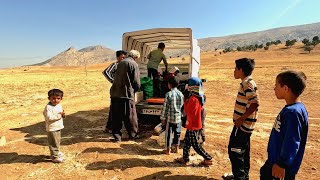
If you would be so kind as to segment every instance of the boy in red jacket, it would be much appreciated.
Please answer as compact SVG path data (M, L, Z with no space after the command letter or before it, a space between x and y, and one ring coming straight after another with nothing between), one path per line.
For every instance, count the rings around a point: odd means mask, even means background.
M203 148L198 141L198 137L201 136L202 122L201 117L201 113L204 103L204 99L202 89L202 83L200 79L195 77L193 77L188 80L188 89L189 93L185 100L184 105L184 109L187 117L186 126L187 129L184 140L183 157L174 160L179 163L186 164L189 160L190 149L191 145L195 151L204 158L203 165L212 165L212 158Z

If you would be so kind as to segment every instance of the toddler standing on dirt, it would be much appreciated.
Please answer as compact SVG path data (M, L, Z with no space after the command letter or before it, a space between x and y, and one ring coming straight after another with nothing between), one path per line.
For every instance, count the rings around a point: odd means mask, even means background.
M62 91L58 89L52 89L48 92L48 96L49 102L46 106L43 113L45 119L47 135L49 148L52 161L56 163L60 163L64 161L64 160L62 156L64 155L59 151L61 138L61 131L64 127L63 122L63 118L65 118L65 114L63 109L60 103L63 97L63 91Z
M171 153L178 153L178 150L180 142L180 137L182 125L181 122L181 115L182 117L181 109L183 105L183 99L184 97L181 91L180 92L177 88L179 84L179 81L177 77L171 77L168 81L168 86L170 90L170 91L166 93L163 106L162 113L160 117L161 118L163 127L164 125L166 126L165 135L165 146L164 153L168 155ZM173 133L173 137L172 139L172 135Z
M241 79L240 87L239 87L234 108L233 119L234 126L230 136L228 148L229 159L230 159L232 168L232 172L235 180L239 179L243 179L249 180L250 158L250 138L255 126L257 119L257 115L259 103L259 99L256 84L251 76L253 69L254 71L255 64L254 59L244 58L236 60L235 59L234 79Z
M308 132L308 113L304 105L299 101L299 97L306 87L306 75L302 72L290 71L286 71L281 73L277 76L274 91L277 99L285 99L286 104L277 117L273 126L270 136L267 149L268 153L268 158L264 165L260 168L260 179L263 180L276 179L293 180L299 169L304 155Z
M184 140L183 157L174 160L179 163L186 164L189 160L190 151L191 145L195 151L204 158L203 165L212 165L212 158L203 148L198 141L198 137L201 136L202 130L202 122L201 113L203 108L204 102L204 97L202 91L202 83L200 79L195 77L193 77L188 80L188 92L189 90L188 96L185 100L184 105L184 109L187 117L186 124L187 129Z

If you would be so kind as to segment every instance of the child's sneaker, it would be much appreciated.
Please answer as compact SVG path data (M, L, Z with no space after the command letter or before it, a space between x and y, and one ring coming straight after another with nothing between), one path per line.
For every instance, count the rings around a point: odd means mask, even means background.
M58 157L62 157L61 158L65 155L61 152L59 152L58 155Z
M221 177L225 180L234 180L234 175L231 173L223 173L225 174Z
M65 160L61 157L54 157L52 160L52 162L57 163L61 163Z
M58 152L58 155L57 156L53 155L50 156L51 159L55 159L53 158L58 157L63 158L64 154L62 152Z

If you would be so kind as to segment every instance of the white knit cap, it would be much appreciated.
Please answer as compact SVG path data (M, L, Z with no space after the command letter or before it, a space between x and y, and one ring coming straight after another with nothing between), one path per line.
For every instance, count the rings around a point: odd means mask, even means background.
M128 54L129 57L136 58L140 58L140 53L136 50L131 50Z

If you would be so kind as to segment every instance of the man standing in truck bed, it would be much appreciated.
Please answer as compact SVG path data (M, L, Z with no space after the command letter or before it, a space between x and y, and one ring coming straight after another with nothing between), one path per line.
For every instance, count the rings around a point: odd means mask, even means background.
M165 48L165 44L163 43L159 43L158 45L158 49L154 50L149 53L147 57L149 60L147 64L148 72L148 77L153 78L153 83L154 97L158 97L160 96L159 81L158 67L161 61L163 60L166 69L165 70L167 71L168 64L165 56L163 52Z

